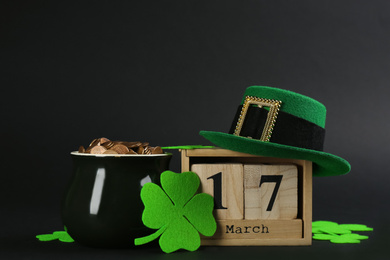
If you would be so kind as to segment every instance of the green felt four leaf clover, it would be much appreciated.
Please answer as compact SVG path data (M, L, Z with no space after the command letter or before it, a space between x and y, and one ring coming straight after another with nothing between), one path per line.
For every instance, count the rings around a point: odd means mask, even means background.
M359 235L351 232L354 231L372 231L373 229L365 225L359 224L339 224L335 222L325 221L316 221L312 223L312 227L313 239L320 240L328 240L332 243L360 243L360 240L368 239L368 236Z
M158 229L155 233L145 237L135 239L135 245L141 245L152 241L160 236L159 243L161 248L164 252L169 253L182 249L193 251L197 250L200 245L200 237L199 233L206 236L212 236L216 230L216 222L212 213L214 206L213 196L203 193L195 194L198 189L200 182L199 178L194 172L175 173L171 171L166 171L161 174L161 187L153 183L148 183L144 185L141 191L141 198L144 204L145 208L142 215L142 220L145 226L152 229Z
M68 231L56 231L51 234L47 234L37 235L36 238L41 241L50 241L57 240L57 239L62 242L69 242L67 243L74 242L74 241L67 232Z

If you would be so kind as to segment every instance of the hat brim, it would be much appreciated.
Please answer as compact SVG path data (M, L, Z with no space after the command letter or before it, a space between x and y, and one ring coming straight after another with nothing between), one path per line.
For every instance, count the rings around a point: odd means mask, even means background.
M226 149L249 154L269 157L284 158L308 160L313 162L313 176L334 176L346 174L350 171L351 167L347 161L339 157L325 152L290 146L270 142L266 142L258 140L220 132L208 131L200 131L199 134L217 146Z

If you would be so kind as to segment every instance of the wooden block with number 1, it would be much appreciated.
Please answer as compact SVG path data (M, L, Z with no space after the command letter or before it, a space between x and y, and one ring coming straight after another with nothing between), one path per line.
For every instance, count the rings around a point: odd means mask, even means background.
M220 220L227 219L243 219L244 203L244 194L243 187L244 189L243 176L243 165L239 163L224 163L220 164L193 164L190 170L198 174L201 182L201 192L207 193L213 196L215 205L214 207L215 217Z

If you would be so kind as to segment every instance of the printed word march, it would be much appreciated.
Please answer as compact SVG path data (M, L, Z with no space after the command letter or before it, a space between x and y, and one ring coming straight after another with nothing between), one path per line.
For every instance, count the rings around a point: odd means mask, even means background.
M261 226L240 226L230 225L226 225L226 232L224 233L234 233L239 234L248 233L270 233L268 227L261 224Z

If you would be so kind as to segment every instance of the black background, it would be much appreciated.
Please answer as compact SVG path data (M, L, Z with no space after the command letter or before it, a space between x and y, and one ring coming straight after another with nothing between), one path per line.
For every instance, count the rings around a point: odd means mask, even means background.
M245 256L269 258L346 259L384 259L388 258L389 206L389 159L390 37L390 1L349 1L35 1L2 1L0 7L1 158L0 193L0 259L128 259L136 257L173 259L185 257L191 259L234 258ZM267 85L291 90L315 98L327 106L325 151L341 156L352 164L352 172L346 176L314 178L313 191L313 219L365 224L374 228L369 239L358 245L338 245L316 240L311 247L202 247L196 253L180 252L168 255L161 253L158 248L125 250L92 249L75 244L36 241L35 235L62 229L59 206L65 184L69 180L71 169L70 151L77 150L79 145L88 145L93 138L104 136L113 140L148 141L153 145L211 144L197 134L201 130L228 131L232 118L246 88L252 85ZM170 169L180 171L180 156L175 152Z

